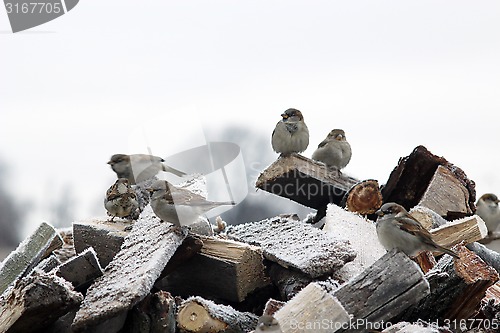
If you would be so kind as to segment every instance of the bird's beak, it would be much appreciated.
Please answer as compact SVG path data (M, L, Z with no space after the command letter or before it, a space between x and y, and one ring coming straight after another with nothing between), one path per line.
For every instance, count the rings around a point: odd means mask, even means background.
M336 140L341 141L343 137L341 134L338 134L335 138Z
M112 161L108 161L107 164L112 165L114 163Z
M290 117L286 114L284 113L280 115L282 116L282 118L286 120L287 119Z
M384 214L380 209L376 211L375 214L378 216L384 216Z

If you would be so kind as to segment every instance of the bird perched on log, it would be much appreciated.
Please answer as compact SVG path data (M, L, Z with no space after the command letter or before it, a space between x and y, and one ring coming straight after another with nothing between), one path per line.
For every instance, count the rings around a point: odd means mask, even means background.
M114 217L129 217L134 218L133 214L134 215L139 206L136 195L135 190L131 188L129 184L128 179L124 178L119 178L107 191L105 196L104 203L105 208L110 216L112 216L111 221L113 221Z
M304 120L302 113L296 109L290 108L282 114L282 119L277 124L272 134L271 142L273 150L282 155L285 155L293 153L299 153L304 151L307 149L309 142L309 132Z
M460 258L455 252L437 244L432 239L432 235L414 218L407 212L405 208L398 204L394 203L386 203L375 213L379 216L376 223L376 229L379 240L383 247L388 251L395 248L411 257L416 257L421 251L438 251L443 252L456 258Z
M499 200L496 194L488 193L481 196L478 201L476 205L476 214L483 219L486 225L488 230L488 234L491 235L497 228L500 224L500 215Z
M149 189L151 193L151 206L155 214L164 221L172 223L178 227L192 224L202 215L214 208L224 205L235 205L234 201L222 202L218 202L208 201L202 196L185 189L176 187L165 180L156 180Z
M325 163L329 168L334 168L338 170L342 169L347 166L351 158L352 154L351 146L347 140L344 130L340 129L333 129L327 136L318 146L318 147L312 155L312 159Z
M130 155L122 154L116 154L111 157L110 161L107 162L116 174L118 178L127 178L130 185L136 184L152 178L161 171L169 172L179 177L187 175L185 173L169 166L163 163L164 159L160 157L146 154L134 154Z
M281 333L282 331L278 322L273 316L268 315L264 315L259 318L255 331L255 333L264 333L266 332L271 333Z

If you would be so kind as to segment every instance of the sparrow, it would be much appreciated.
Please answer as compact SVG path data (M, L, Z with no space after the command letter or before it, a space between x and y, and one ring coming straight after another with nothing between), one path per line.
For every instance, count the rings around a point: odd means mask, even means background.
M214 208L224 205L235 205L234 201L226 202L218 202L208 201L202 196L185 189L176 187L165 180L156 180L149 189L151 196L151 206L157 217L164 221L172 223L178 227L192 224L198 219L200 215L204 214Z
M346 138L344 130L340 129L333 129L327 136L325 140L322 141L312 155L312 159L325 163L328 167L337 169L338 170L343 169L349 162L351 158L352 154L351 147Z
M113 221L114 217L133 217L134 213L135 213L139 206L136 195L135 190L130 187L128 179L124 178L119 178L107 191L104 200L104 206L107 211L108 215L112 216L111 221Z
M280 326L278 322L273 316L268 315L264 315L259 318L255 331L255 333L261 333L265 332L280 333L282 332Z
M488 193L481 196L478 201L476 205L476 214L483 219L486 225L488 230L488 234L491 235L500 224L500 217L499 200L496 194Z
M456 258L460 258L455 252L437 244L432 239L432 235L414 218L407 212L405 208L398 204L394 203L386 203L375 213L379 216L376 222L376 229L379 241L386 250L389 251L395 248L403 252L410 257L414 257L423 251L438 251L443 252Z
M304 120L302 113L298 110L290 108L281 115L282 119L277 124L272 134L271 142L273 150L282 155L285 155L293 153L299 153L305 151L309 143L309 132Z
M115 154L109 159L111 160L107 162L116 174L118 178L127 178L130 184L133 185L144 181L150 179L161 171L169 172L179 177L187 175L185 173L169 166L163 163L164 159L160 157L146 154L134 154L130 155L122 154Z

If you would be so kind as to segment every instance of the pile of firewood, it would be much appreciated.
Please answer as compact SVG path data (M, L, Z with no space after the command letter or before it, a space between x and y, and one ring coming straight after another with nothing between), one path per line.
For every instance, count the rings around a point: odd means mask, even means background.
M75 222L70 230L56 230L45 222L1 263L0 271L0 332L124 332L252 332L261 314L274 315L284 332L500 332L500 288L499 281L500 255L476 242L488 235L484 222L475 214L475 185L461 169L419 146L409 156L401 159L383 187L374 180L360 181L328 169L322 164L297 155L280 158L263 172L257 181L257 188L285 197L317 210L317 214L302 221L292 214L226 227L222 224L180 231L159 220L147 205L137 221L97 219ZM399 202L431 232L437 243L454 249L461 259L455 259L447 255L423 253L414 260L399 252L386 252L377 241L373 213L385 202Z

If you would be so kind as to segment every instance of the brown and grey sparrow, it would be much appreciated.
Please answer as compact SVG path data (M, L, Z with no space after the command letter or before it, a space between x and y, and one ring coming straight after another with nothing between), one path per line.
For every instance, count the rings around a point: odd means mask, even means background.
M312 159L325 163L328 167L337 169L339 170L344 168L349 162L351 158L352 154L351 147L346 138L345 133L342 129L333 129L327 136L325 140L320 143L315 151L312 156Z
M280 333L282 332L280 326L278 322L273 316L268 315L264 315L259 318L258 323L255 330L255 333L262 333L266 332L271 333Z
M456 258L460 258L455 252L437 244L432 239L432 235L414 218L407 212L405 208L398 204L394 203L386 203L375 213L379 216L376 223L376 229L379 240L383 247L388 251L395 248L411 257L416 257L421 251L438 251L443 252Z
M273 132L271 141L273 150L284 155L303 152L307 149L309 142L309 132L304 120L302 113L298 110L290 108L281 115L282 119L277 124Z
M119 178L107 191L105 196L104 203L105 208L110 216L112 216L111 221L116 217L129 217L133 218L139 206L136 195L135 190L131 188L127 179L125 178Z
M488 230L488 234L491 235L497 228L500 224L500 215L499 200L496 194L488 193L481 196L478 201L476 205L476 214L484 221L486 225Z
M150 179L161 171L169 172L179 177L187 175L185 173L169 166L163 163L164 159L160 157L146 154L134 154L130 155L122 154L116 154L111 157L110 161L107 162L116 174L118 178L127 178L130 184L133 185L144 181Z
M189 225L197 221L199 217L214 208L224 205L235 205L235 202L218 202L208 201L202 196L185 189L176 187L165 180L158 180L154 182L149 190L151 193L151 206L154 212L161 220L172 223L177 226L182 226Z

